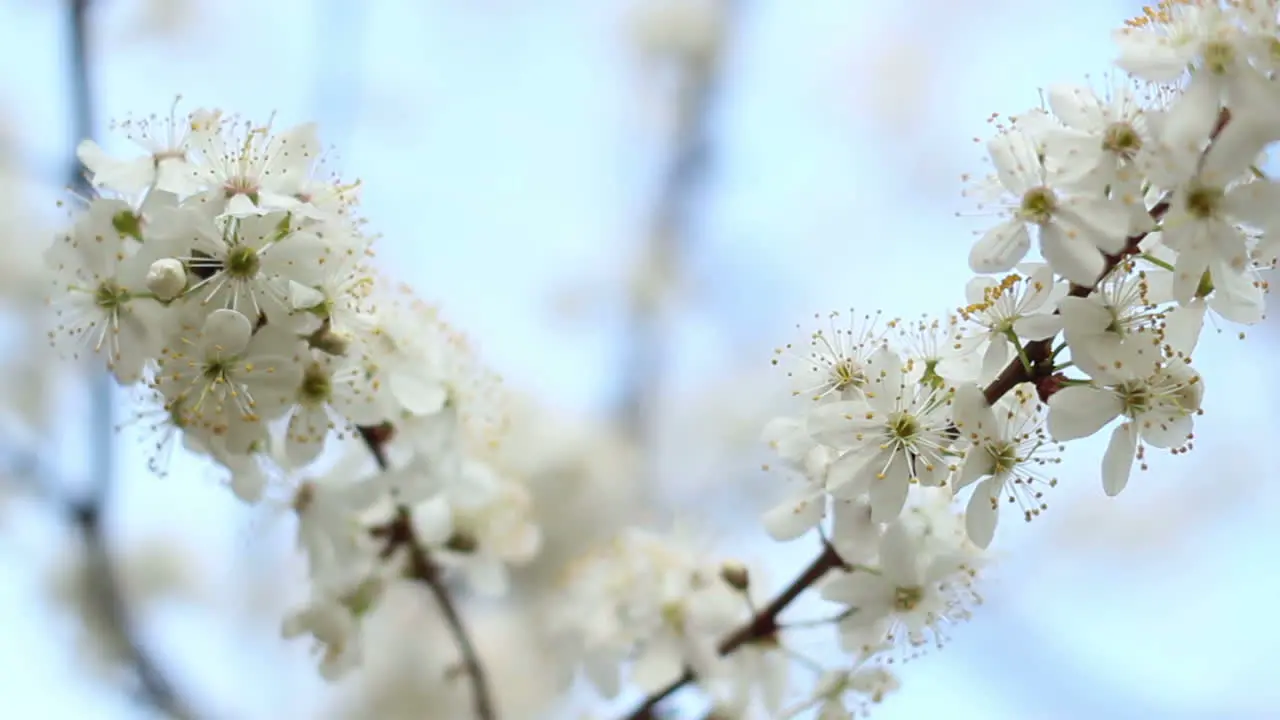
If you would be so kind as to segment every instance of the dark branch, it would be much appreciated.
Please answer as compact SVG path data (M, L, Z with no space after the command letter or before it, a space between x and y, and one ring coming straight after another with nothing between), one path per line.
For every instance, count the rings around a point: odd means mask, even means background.
M717 648L719 655L726 656L747 644L773 638L780 628L778 619L782 612L804 592L833 570L846 566L832 545L824 543L823 551L803 572L772 601L756 613L750 621L721 641ZM633 712L625 717L629 720L655 720L657 707L665 700L695 679L692 670L686 668L681 676L664 688L647 697Z
M89 591L107 619L109 626L122 639L127 661L140 685L138 693L141 701L170 717L185 720L197 717L177 694L163 671L138 640L122 590L117 580L111 554L106 545L102 524L105 495L96 491L89 500L81 503L67 502L64 511L80 532L85 548Z
M678 71L675 126L669 153L645 233L645 265L660 271L678 271L682 256L688 253L691 233L690 224L699 194L705 184L711 155L710 127L721 84L722 49L728 40L734 17L732 3L724 3L720 42L713 53L685 59ZM618 419L624 433L643 448L652 429L653 406L662 383L666 359L665 330L660 312L651 306L652 299L643 292L633 290L627 310L621 392L617 410Z

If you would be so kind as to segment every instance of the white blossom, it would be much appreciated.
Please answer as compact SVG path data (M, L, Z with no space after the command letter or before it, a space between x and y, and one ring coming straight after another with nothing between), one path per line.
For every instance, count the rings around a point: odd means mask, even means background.
M829 327L807 332L804 341L790 344L775 350L773 365L782 367L790 380L793 395L811 399L815 402L857 399L872 378L868 375L867 362L872 353L887 345L886 333L897 321L883 321L879 314L856 315L855 311L850 310L848 316L835 311L828 316Z
M1030 251L1033 228L1038 236L1040 252L1054 271L1076 284L1093 285L1106 267L1103 253L1119 253L1124 247L1129 225L1129 210L1122 200L1076 191L1069 180L1059 172L1052 172L1041 156L1036 139L1016 126L994 137L987 145L997 176L974 188L973 194L985 203L992 203L1003 220L986 232L973 247L969 256L970 268L980 274L1008 272Z
M1018 505L1028 522L1046 507L1042 498L1043 490L1057 484L1056 479L1043 477L1043 467L1061 462L1057 455L1061 448L1050 441L1044 429L1044 415L1034 389L1028 386L1019 386L992 407L976 385L966 385L957 389L955 400L955 422L958 429L971 442L954 482L954 489L958 491L976 482L965 513L967 535L977 546L985 548L991 543L996 527L1000 502L1007 498Z
M881 349L870 359L873 381L863 400L835 402L813 408L808 417L808 428L815 438L839 450L841 454L828 469L827 486L834 495L847 498L869 493L876 522L888 522L898 515L905 504L910 483L937 485L945 481L953 463L946 453L950 445L950 390L907 380L902 359L890 349Z
M1192 437L1193 419L1200 411L1204 388L1201 377L1184 358L1176 358L1156 366L1133 358L1096 376L1091 382L1073 385L1061 389L1050 398L1048 428L1053 438L1065 442L1094 434L1118 417L1125 419L1113 432L1102 463L1103 488L1112 497L1122 491L1127 484L1134 459L1144 457L1141 443L1177 451L1186 448Z
M961 316L976 328L964 333L961 345L968 355L975 355L979 346L985 347L981 363L980 378L991 379L1017 354L1022 340L1042 340L1053 336L1062 330L1062 318L1053 311L1065 288L1055 283L1053 269L1044 264L1025 264L1022 269L1028 274L1010 274L998 282L988 277L976 277L966 287L966 306L960 310Z
M877 563L867 566L854 566L848 571L832 577L821 586L824 599L846 606L851 610L840 622L842 644L848 652L863 652L880 648L886 643L909 654L930 643L940 646L947 639L946 630L951 625L968 619L972 607L982 601L972 590L973 579L978 569L979 556L958 543L944 552L926 549L925 536L898 519L889 524L880 543Z
M900 688L890 665L937 646L983 602L977 589L1004 505L1014 505L1027 521L1045 510L1051 468L1076 441L1112 428L1100 458L1103 492L1117 496L1152 448L1189 451L1205 383L1194 364L1206 323L1254 324L1265 318L1269 271L1280 256L1280 186L1261 169L1271 144L1280 139L1280 11L1274 1L1166 0L1115 33L1121 71L1102 92L1074 82L1049 85L1044 106L993 120L995 134L985 143L994 174L966 188L981 210L999 217L968 250L969 281L959 310L907 321L878 313L833 313L772 355L796 404L763 425L768 469L789 483L759 511L760 530L775 541L813 541L819 555L786 591L740 561L725 561L690 534L611 526L624 514L591 498L636 498L637 491L596 493L583 485L632 488L646 447L625 447L614 427L549 451L547 433L519 432L514 447L503 444L512 425L540 423L536 413L510 414L501 378L441 312L373 268L374 237L358 212L360 184L330 174L314 123L283 129L206 109L117 125L146 149L121 159L88 139L76 148L92 186L43 256L52 280L50 342L73 359L95 359L141 399L130 423L141 428L150 469L165 476L176 447L212 461L217 479L236 499L287 513L306 569L306 600L282 619L281 634L315 643L321 677L336 682L393 648L366 648L366 627L393 583L427 585L456 637L475 609L454 613L466 598L506 598L530 618L564 690L572 667L609 699L629 688L650 694L695 684L719 715L833 719L859 716ZM667 66L702 74L713 70L729 17L719 2L655 5L639 32ZM792 642L802 628L826 629L845 652L832 668L809 660ZM532 580L544 543L582 551L560 586ZM817 595L840 608L836 615L792 621L790 603ZM817 671L796 687L795 663ZM616 539L596 545L605 525Z

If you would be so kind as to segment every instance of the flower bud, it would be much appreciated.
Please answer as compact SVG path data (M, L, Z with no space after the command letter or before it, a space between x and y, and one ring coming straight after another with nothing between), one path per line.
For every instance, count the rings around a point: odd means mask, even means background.
M166 258L155 261L150 267L146 277L146 287L160 300L166 302L178 297L186 288L187 278L184 266L179 260L172 258Z
M453 552L463 554L468 554L476 552L479 548L479 540L473 535L463 532L456 532L445 542L445 548Z
M341 604L349 610L354 617L359 618L364 616L377 605L384 593L385 587L385 582L375 575L368 578L352 589L341 598Z
M327 322L307 338L310 347L332 356L344 356L350 346L349 335L334 331Z
M729 560L722 563L720 570L720 576L726 583L736 590L744 592L748 589L750 580L748 569L741 563L733 560Z

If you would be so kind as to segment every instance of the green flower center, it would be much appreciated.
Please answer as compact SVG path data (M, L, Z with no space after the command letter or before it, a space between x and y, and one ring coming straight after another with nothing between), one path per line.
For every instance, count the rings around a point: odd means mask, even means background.
M915 438L920 430L919 424L915 417L907 413L899 413L891 418L888 424L888 429L891 436L896 439L904 441L909 441Z
M908 612L914 610L922 600L924 593L921 587L916 586L914 587L897 587L894 594L894 607L896 611L903 612Z
M1210 271L1206 270L1203 274L1197 286L1195 293L1195 298L1204 298L1211 294L1215 288Z
M221 359L213 359L207 361L203 368L202 375L204 379L210 383L215 383L226 382L232 367L231 362Z
M354 616L358 618L363 616L374 607L382 595L384 586L381 580L375 577L371 577L362 582L341 598L342 605Z
M142 220L140 216L126 210L116 213L112 218L112 226L120 236L132 237L140 241L142 240L141 228Z
M988 446L988 450L994 462L994 473L998 474L1012 470L1017 464L1019 460L1015 447L1009 443L997 443Z
M257 275L261 266L261 261L256 251L248 246L238 245L229 251L226 263L226 270L232 277L242 279L250 279Z
M866 378L860 367L851 359L845 358L833 365L830 370L835 389L841 391L851 388L860 387L865 384Z
M1229 71L1234 64L1236 53L1234 46L1230 42L1220 41L1210 41L1203 48L1204 67L1212 73L1221 75Z
M260 198L258 185L246 177L236 177L230 179L224 186L223 190L226 198L229 199L237 195L246 195L254 205L258 205Z
M1108 126L1104 133L1102 146L1105 150L1127 158L1131 157L1142 148L1142 139L1135 129L1128 123L1118 122Z
M922 385L940 389L945 386L945 379L938 373L937 368L940 362L938 359L931 358L925 361L925 368L920 381Z
M1145 384L1137 383L1126 383L1118 388L1125 414L1132 418L1148 410L1152 400L1150 392Z
M330 399L332 391L331 377L327 370L319 363L313 362L306 367L300 387L299 393L302 401L307 404L314 404L326 402Z
M100 283L94 294L94 301L96 305L106 311L113 311L123 306L129 300L129 292L112 280L108 280Z
M1051 189L1044 187L1036 187L1027 191L1022 198L1019 214L1024 220L1040 224L1044 224L1049 222L1057 208L1056 197Z
M1206 219L1215 217L1225 196L1223 189L1202 186L1191 189L1185 196L1185 204L1188 214L1199 219Z

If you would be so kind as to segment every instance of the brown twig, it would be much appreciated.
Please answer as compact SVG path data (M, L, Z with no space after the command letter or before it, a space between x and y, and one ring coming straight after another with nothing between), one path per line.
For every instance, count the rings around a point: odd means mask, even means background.
M409 508L402 505L397 507L395 517L388 523L373 529L372 534L384 542L382 557L386 560L402 549L408 557L407 578L420 582L427 587L439 608L460 652L463 670L471 682L473 704L477 720L496 720L497 714L488 685L487 675L480 660L478 651L471 639L464 622L441 575L439 567L431 558L426 548L416 537ZM359 427L358 431L381 469L385 471L389 466L384 444L391 439L393 428L389 425L374 427Z
M1049 381L1053 371L1052 365L1047 362L1051 359L1054 337L1042 340L1029 342L1023 346L1023 352L1028 362L1024 365L1020 357L1011 362L983 392L989 405L993 404L1020 383ZM1107 255L1104 269L1095 285L1071 284L1068 294L1072 297L1083 298L1089 296L1101 281L1126 259L1140 252L1140 244L1150 235L1148 230L1128 237L1125 246L1117 255ZM1228 109L1223 107L1209 136L1210 148L1230 122L1231 115ZM1149 210L1152 219L1158 222L1170 209L1171 197L1167 195ZM1041 387L1041 396L1044 400L1048 393Z
M180 697L160 667L140 643L116 576L111 554L107 547L102 529L102 521L106 495L104 488L87 501L65 503L65 511L80 533L86 554L86 571L88 578L88 590L104 615L108 625L121 640L126 660L140 684L138 694L143 702L170 717L179 720L190 720L197 717Z
M787 607L806 590L815 584L831 570L844 567L845 563L831 544L825 542L822 552L800 575L766 606L758 611L750 621L723 639L716 649L721 656L729 655L744 645L773 637L780 628L778 618ZM696 678L687 666L682 675L664 688L650 695L628 716L628 720L652 720L659 704Z
M1046 400L1052 389L1043 386L1043 382L1051 378L1054 370L1050 361L1055 337L1026 342L1023 347L1026 363L1020 357L1010 362L983 392L988 404L993 404L1019 384L1026 382L1034 382L1041 386L1041 397ZM1149 233L1143 232L1129 237L1120 253L1106 256L1106 265L1099 278L1105 278L1117 266L1127 258L1139 252L1139 246ZM1068 296L1082 298L1089 296L1096 288L1097 283L1090 286L1074 284L1069 287ZM1169 210L1169 199L1165 198L1149 210L1153 220L1159 221Z
M824 543L822 554L789 586L746 624L725 638L718 647L719 654L724 657L747 643L767 639L776 634L779 628L777 616L807 589L818 582L830 571L843 566L843 562L829 543ZM1014 359L983 392L988 402L993 404L1020 383L1047 379L1052 375L1051 358L1053 339L1027 342L1022 349L1029 361L1025 366L1021 357ZM682 675L666 687L646 697L636 709L626 716L627 720L654 720L658 705L695 679L693 671L687 667ZM1125 246L1118 254L1107 256L1104 270L1099 277L1098 283L1127 258L1139 252L1139 246L1150 232L1144 231L1127 238ZM1209 137L1211 147L1230 121L1230 114L1224 107ZM1153 220L1159 221L1169 210L1171 199L1167 196L1149 210ZM1072 284L1068 294L1074 297L1087 297L1097 288L1096 284L1089 286Z

